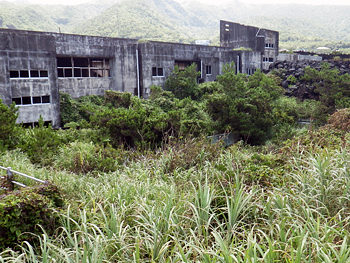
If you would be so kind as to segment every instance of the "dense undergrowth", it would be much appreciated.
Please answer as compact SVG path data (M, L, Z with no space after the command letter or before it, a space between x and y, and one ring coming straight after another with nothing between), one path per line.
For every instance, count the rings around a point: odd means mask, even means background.
M5 163L17 170L53 181L61 187L67 195L64 209L56 211L62 225L51 234L44 226L41 233L35 233L35 244L28 239L19 243L12 249L4 249L0 256L0 262L262 262L346 262L349 258L349 201L350 196L349 155L349 136L343 131L324 130L306 131L300 136L286 142L283 147L277 148L245 146L239 143L227 148L209 146L202 141L193 140L169 146L160 154L137 155L129 161L128 165L121 165L113 172L84 175L67 171L58 171L53 167L37 168L21 151L10 151L0 157L0 162Z
M89 96L76 101L63 94L63 117L69 129L56 131L39 121L39 127L28 129L9 124L7 134L1 146L0 164L54 183L50 189L39 191L32 181L22 180L31 187L24 191L17 191L17 196L2 189L0 203L0 233L6 227L8 238L0 244L0 262L242 262L348 262L350 257L349 225L350 215L350 158L350 109L339 110L330 117L327 125L318 128L312 125L302 128L294 124L297 118L309 114L307 105L313 104L312 110L321 106L314 102L301 102L280 96L277 89L270 105L262 105L268 100L261 87L256 93L248 91L257 85L269 87L275 84L258 73L249 82L241 76L228 75L220 82L201 86L189 91L189 98L180 99L155 87L149 101L142 101L125 94L110 92L104 97ZM260 114L249 127L247 121L236 125L237 130L255 132L254 126L271 123L266 119L274 116L273 129L264 129L264 144L252 146L242 140L229 147L209 143L205 136L207 131L223 131L232 127L235 114L259 114L255 107L269 111L266 115ZM252 104L226 116L218 111L206 111L203 105L215 107L215 101L224 105L247 103ZM237 82L235 87L245 91L240 93L226 86L233 79ZM192 122L197 119L204 121L205 133L199 127L203 124ZM163 122L173 129L159 128ZM7 209L5 202L12 202L11 210ZM26 214L33 219L24 221ZM17 224L21 218L26 225ZM230 91L233 97L224 98ZM197 137L190 131L196 128ZM211 118L213 112L217 114L215 119ZM255 98L247 98L248 93ZM29 197L37 202L29 202Z

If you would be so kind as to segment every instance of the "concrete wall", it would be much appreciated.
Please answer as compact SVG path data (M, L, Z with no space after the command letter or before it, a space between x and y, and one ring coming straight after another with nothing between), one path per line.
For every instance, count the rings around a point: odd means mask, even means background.
M277 60L278 53L279 47L279 32L246 25L225 21L220 21L220 45L223 47L230 47L233 49L250 49L255 52L261 52L262 58L262 63L258 68L268 69L269 65Z
M171 75L176 64L183 66L196 63L201 75L198 82L213 81L220 75L225 64L235 62L237 71L246 74L251 74L257 69L264 67L263 56L277 57L278 51L278 32L246 26L231 22L221 21L221 47L174 43L154 42L139 42L134 39L124 39L40 32L0 29L0 95L5 104L9 105L14 101L19 102L19 117L17 121L26 123L37 122L41 114L45 121L51 121L54 127L58 127L60 123L59 110L59 91L67 93L76 98L87 95L103 95L105 90L112 90L128 92L145 97L149 95L149 87L153 85L164 86L166 78ZM42 71L44 75L40 76L22 76L20 71L31 72L35 75ZM102 70L103 74L96 74L96 62L101 62L103 66ZM250 48L253 51L241 50L232 50L239 47ZM87 61L87 65L79 66L79 61ZM75 70L85 70L84 74L75 73ZM44 98L50 102L37 103L38 98L43 102ZM273 47L266 48L266 43L273 43ZM16 77L16 70L20 76Z
M50 103L44 104L33 104L19 105L19 116L17 120L18 123L25 122L37 122L41 115L45 121L50 121L55 128L60 125L59 110L59 95L57 82L55 42L54 37L34 32L11 30L1 29L0 34L0 91L1 97L4 103L8 105L12 103L13 97L20 100L24 97L30 100L35 97L49 96ZM10 77L10 72L19 71L30 74L31 71L40 72L38 71L47 72L47 77Z
M322 57L320 56L314 56L302 55L296 54L280 53L277 58L277 61L298 61L303 60L318 61L322 61Z
M56 40L56 52L58 57L92 58L108 59L110 63L110 79L104 78L59 78L59 87L60 91L68 93L74 98L76 98L90 94L91 95L103 95L105 90L112 90L129 92L134 94L134 90L137 86L137 80L136 71L137 65L135 39L124 39L101 37L61 34L52 34Z
M140 53L140 59L141 85L147 94L149 91L149 87L153 85L164 86L166 80L172 73L174 69L175 63L180 62L191 64L196 62L198 71L201 71L200 82L210 81L214 81L218 75L222 73L222 66L220 62L223 56L222 52L230 50L230 49L218 47L198 45L190 45L173 43L153 42L148 42L146 43L138 44L138 48ZM163 76L153 76L152 72L152 68L163 68ZM230 57L224 61L231 62Z

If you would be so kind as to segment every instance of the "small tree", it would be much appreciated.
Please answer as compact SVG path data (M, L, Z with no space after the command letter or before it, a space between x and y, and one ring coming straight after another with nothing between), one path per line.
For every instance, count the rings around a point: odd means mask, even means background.
M168 77L165 83L165 90L173 92L176 98L180 99L184 99L185 98L190 97L194 100L195 91L197 87L197 77L199 77L201 73L197 71L197 67L195 63L194 63L190 66L185 68L185 70L181 71L179 70L178 66L175 66L175 68L171 76Z
M283 89L277 85L275 81L259 71L248 78L242 74L235 75L234 63L225 65L223 71L223 75L218 76L218 84L222 86L212 94L205 96L207 104L207 109L211 116L215 124L216 131L220 133L228 130L232 130L238 132L249 142L255 144L260 143L267 139L271 133L271 129L274 123L272 114L274 105L273 102L277 100L283 93Z

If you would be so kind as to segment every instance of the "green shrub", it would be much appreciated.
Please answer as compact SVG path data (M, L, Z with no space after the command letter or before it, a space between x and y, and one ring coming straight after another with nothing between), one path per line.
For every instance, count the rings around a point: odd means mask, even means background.
M41 234L42 230L39 225L49 234L53 234L58 224L58 217L53 208L63 206L64 200L58 188L51 184L41 186L40 187L28 188L21 191L11 192L0 197L0 249L4 249L7 247L14 247L22 241L36 242L35 238L35 234Z
M15 129L15 123L18 116L18 108L16 108L14 103L9 106L11 107L9 107L1 102L3 101L0 98L0 150L1 152L2 148L6 148L9 146L6 144L10 143L8 141Z
M88 143L77 141L64 146L60 149L59 153L56 157L55 164L57 168L61 169L65 169L75 173L81 173L85 174L93 171L108 172L114 171L117 169L118 165L123 163L123 158L126 156L109 146L105 147L98 146L92 143L93 142Z
M19 148L28 155L32 163L38 164L47 165L51 164L53 158L57 152L58 148L62 143L59 136L57 135L56 131L52 129L51 124L47 127L44 126L44 122L41 117L39 120L39 127L30 128L28 129L22 128L20 132L19 132L17 148Z
M176 98L180 99L184 99L185 98L190 97L194 100L195 90L196 90L198 85L197 82L197 77L199 77L201 73L197 71L197 66L194 62L192 65L187 67L183 70L179 70L178 66L175 66L175 68L171 76L170 76L166 79L165 86L165 90L173 92Z

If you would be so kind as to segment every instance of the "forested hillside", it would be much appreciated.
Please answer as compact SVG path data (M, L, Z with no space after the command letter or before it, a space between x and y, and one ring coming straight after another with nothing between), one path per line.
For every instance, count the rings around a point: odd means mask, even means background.
M187 43L192 42L196 39L210 39L214 45L219 44L219 19L228 20L250 25L267 28L280 31L281 48L294 49L313 49L320 46L328 46L333 49L344 50L350 48L350 19L348 15L350 11L350 6L314 6L290 4L272 5L255 5L234 1L228 4L220 6L202 4L198 2L188 2L181 4L172 0L153 0L149 1L143 0L102 0L75 6L45 5L41 6L13 4L4 2L0 3L0 26L4 28L11 28L58 32L96 35L118 37L147 39L154 40L183 42Z

